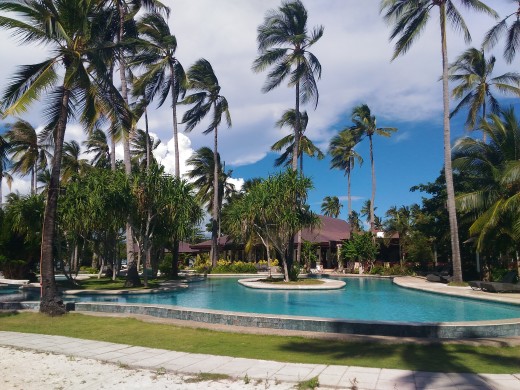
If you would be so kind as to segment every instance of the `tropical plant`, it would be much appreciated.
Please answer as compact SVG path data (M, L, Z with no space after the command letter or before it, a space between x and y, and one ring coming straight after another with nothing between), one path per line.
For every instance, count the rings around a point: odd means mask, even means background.
M455 6L455 0L381 0L381 10L384 14L384 19L393 25L390 39L397 38L392 60L407 52L423 31L432 14L434 8L438 6L441 35L442 77L443 99L443 114L444 164L447 192L451 242L452 246L453 276L455 282L462 282L462 273L459 241L452 167L451 162L451 141L448 72L448 60L446 30L446 21L450 23L455 31L462 32L467 43L471 40L469 31L460 13ZM479 0L460 0L461 4L470 9L496 16L496 12Z
M156 164L156 160L152 153L161 143L160 139L155 139L149 135L147 136L146 132L138 128L133 135L131 141L131 148L132 158L134 165L143 168L147 168L152 164Z
M376 117L371 112L370 108L365 103L354 108L352 112L352 120L354 124L349 130L354 133L354 138L360 138L360 140L365 137L369 138L371 167L372 185L372 190L370 202L370 231L375 232L375 217L374 210L376 187L375 169L373 147L373 136L378 135L386 137L390 137L393 132L397 131L397 129L389 127L378 128L377 126Z
M76 141L73 140L69 142L64 142L63 149L62 160L62 182L65 183L76 177L85 173L90 167L87 160L80 158L81 154L81 149L79 145Z
M6 180L10 190L13 178L6 170L9 166L9 151L11 146L5 138L0 135L0 209L3 203L2 184L4 177Z
M183 97L186 90L187 79L183 68L176 56L177 42L175 36L171 34L168 24L159 13L147 13L137 22L137 29L142 40L138 45L138 53L132 58L131 66L145 66L145 71L134 83L134 94L146 96L147 101L151 101L158 93L160 98L158 107L162 106L170 94L171 100L173 126L173 132L175 163L175 176L180 177L180 167L178 137L177 105L178 99Z
M308 206L305 206L308 190L312 188L312 182L295 171L287 170L286 172L277 174L270 177L254 186L242 197L233 202L228 209L227 217L230 234L238 239L246 239L255 234L267 249L268 263L271 258L269 250L270 244L282 259L285 280L289 281L292 275L293 265L292 257L288 252L289 242L294 239L294 232L305 227L316 226L319 222L317 216L309 210ZM303 206L298 208L294 208L294 198Z
M108 102L108 96L113 97L115 88L106 83L106 72L98 41L93 37L103 35L103 23L94 23L98 2L81 0L54 1L47 0L38 2L1 1L0 9L5 14L15 14L16 18L0 15L0 27L11 31L25 43L43 43L52 49L52 55L41 63L23 66L15 76L3 94L1 108L5 115L16 115L26 111L29 105L47 91L49 104L47 110L48 123L43 134L52 134L54 149L50 183L47 196L42 239L41 272L42 293L40 311L52 315L64 313L64 307L57 291L54 278L54 264L53 247L55 235L55 222L57 207L64 137L68 119L76 111L80 111L82 120L93 120L95 102L105 98L106 112L119 110L123 113L125 108L112 99Z
M88 136L87 140L82 143L87 148L86 153L89 154L94 154L93 158L90 160L90 164L96 167L101 168L109 168L111 164L111 155L109 146L107 141L107 137L105 132L99 128L95 128Z
M472 223L469 229L471 236L476 237L476 247L480 252L495 253L515 253L518 249L518 243L520 238L520 124L512 107L499 115L491 114L489 120L481 123L482 130L489 138L489 144L467 137L458 140L454 148L453 157L453 165L458 170L472 183L473 191L464 193L457 197L457 203L461 211L471 215Z
M410 235L412 228L412 216L410 208L407 206L402 206L398 208L397 206L391 206L386 213L386 218L384 226L386 231L386 235L391 237L396 232L399 236L399 257L402 267L405 262L405 256L406 254L404 249L408 247L411 238Z
M466 125L468 129L473 130L479 119L485 119L487 115L487 107L489 106L491 113L498 114L500 109L499 103L493 94L491 89L496 89L502 93L520 96L520 74L513 72L509 72L497 77L491 77L495 64L496 59L493 55L487 60L483 49L470 48L458 57L454 63L449 66L449 80L458 83L452 91L452 96L460 101L450 115L451 118L458 113L462 108L468 108L468 115L466 121ZM478 117L479 112L482 114Z
M343 243L340 250L340 256L345 260L352 260L356 261L373 263L379 251L379 246L375 241L372 232L366 232L362 233L352 234L349 240Z
M340 202L338 197L336 196L325 196L321 205L321 211L324 215L329 216L334 218L338 218L340 213L343 206Z
M277 127L282 128L285 126L289 126L293 129L293 133L284 137L271 146L271 150L278 151L285 150L275 161L274 165L277 167L283 164L290 165L292 161L292 153L294 149L294 129L296 125L296 117L294 109L291 109L284 112L281 119L276 123ZM306 154L310 157L315 157L319 160L323 159L324 155L320 149L306 136L304 135L308 122L308 115L305 111L300 114L301 127L300 140L300 144L298 148L300 165L300 171L303 171L303 155Z
M220 188L219 179L218 131L223 115L228 127L232 125L227 99L220 94L221 87L210 63L204 59L199 59L195 64L191 66L187 73L189 90L193 93L184 99L183 104L193 104L194 106L187 110L184 114L182 123L186 123L186 131L192 131L206 116L209 112L213 111L209 126L204 132L205 135L213 132L214 136L213 155L213 166L214 170L213 179L213 188ZM212 239L211 256L212 266L215 266L218 259L218 226L220 213L219 206L220 202L219 197L219 191L213 191L212 216Z
M347 179L347 193L348 215L350 219L352 212L351 183L351 174L356 162L361 165L363 161L362 157L354 150L354 148L360 140L357 134L349 131L349 129L344 129L332 138L329 147L329 153L332 157L331 162L331 168L335 168L343 170Z
M31 194L36 194L37 178L38 170L45 167L47 163L45 151L38 139L36 129L28 122L19 118L15 123L6 125L8 130L5 135L10 145L9 150L11 154L11 158L12 162L11 171L22 176L31 175Z
M197 197L200 203L206 206L207 211L212 212L215 198L214 193L214 180L213 176L215 172L213 156L213 151L207 147L201 147L187 160L187 164L192 167L187 173L188 178L193 179L193 183L197 190ZM235 192L235 187L228 180L231 176L231 171L224 172L224 167L220 160L220 153L217 157L218 166L217 169L219 176L218 199L219 203L216 207L220 210L225 199L229 199Z
M324 30L323 26L314 27L312 34L308 34L307 27L308 14L301 0L284 0L278 10L268 10L263 22L257 29L258 56L254 61L252 69L256 72L261 72L272 66L262 90L264 93L268 92L279 86L284 80L289 79L288 86L295 87L295 120L292 159L292 169L297 171L300 143L300 136L302 132L302 124L300 112L300 103L304 104L312 100L317 107L319 96L316 79L321 77L321 65L318 60L308 49L322 37Z
M493 48L498 43L499 39L502 34L506 34L506 40L503 53L504 57L508 63L511 63L515 57L517 51L520 47L520 42L518 39L520 32L520 24L518 19L520 12L520 0L512 0L511 2L517 2L517 9L513 12L507 15L488 31L485 36L483 43L483 48ZM508 19L512 18L513 20L508 28Z

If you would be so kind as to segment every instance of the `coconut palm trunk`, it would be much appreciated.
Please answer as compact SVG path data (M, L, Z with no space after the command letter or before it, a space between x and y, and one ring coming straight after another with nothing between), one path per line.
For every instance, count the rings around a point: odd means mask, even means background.
M375 166L373 152L373 141L371 136L369 136L370 152L371 167L372 185L371 199L370 208L370 231L375 234L375 228L374 224L375 220L374 211L374 206L376 190L376 185Z
M52 164L50 182L47 192L47 200L44 215L44 219L42 231L42 238L40 268L41 297L40 302L40 312L52 315L59 315L64 313L65 309L62 301L58 294L54 276L54 253L53 248L55 241L56 232L55 230L60 182L61 161L62 151L67 120L68 109L70 93L69 89L64 89L62 99L59 118L56 128L54 155L52 160Z
M175 159L175 176L180 179L180 158L178 140L178 131L177 116L177 112L176 108L177 104L178 96L175 89L175 83L171 83L172 112L173 126L174 149ZM172 79L175 77L175 73L174 69L173 64L170 64L170 71Z
M446 35L446 7L444 2L439 6L440 12L441 46L442 58L443 73L442 77L443 91L443 106L444 114L443 118L444 130L444 159L447 194L447 204L450 227L453 273L453 280L456 282L462 282L462 275L460 251L455 201L455 196L452 167L451 150L451 141L449 100L448 67L447 42Z
M219 255L218 238L219 214L219 182L218 178L219 174L218 153L218 130L216 126L214 129L214 145L213 158L214 162L213 185L214 189L213 193L214 197L213 201L212 220L212 245L211 249L212 253L212 266L216 267Z

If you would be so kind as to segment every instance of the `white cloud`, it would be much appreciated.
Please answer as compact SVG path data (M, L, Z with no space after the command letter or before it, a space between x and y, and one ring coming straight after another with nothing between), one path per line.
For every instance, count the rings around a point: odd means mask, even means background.
M158 162L164 166L166 172L173 174L175 171L175 154L174 141L172 137L166 144L162 142L153 152ZM182 177L190 169L186 162L191 157L195 150L191 146L191 140L184 134L181 133L178 135L179 147L180 172ZM149 133L154 138L158 136L153 133Z

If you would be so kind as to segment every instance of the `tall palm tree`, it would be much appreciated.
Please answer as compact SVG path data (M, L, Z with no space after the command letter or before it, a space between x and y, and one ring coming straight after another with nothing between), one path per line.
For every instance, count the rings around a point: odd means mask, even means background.
M509 251L517 251L520 238L520 123L512 107L498 114L491 114L488 121L482 123L482 130L489 138L489 143L467 137L458 140L454 147L453 156L453 166L461 172L475 190L471 192L457 195L457 204L460 210L471 217L470 234L477 239L476 246L479 251L495 255ZM509 248L500 248L499 242L507 242Z
M145 73L134 82L134 94L145 95L150 102L158 93L160 98L159 107L163 105L169 94L171 98L175 163L175 176L180 178L180 162L179 157L177 111L178 99L183 97L186 90L187 81L184 69L176 57L177 41L175 36L171 34L168 24L159 13L147 13L137 23L138 32L143 39L139 45L139 51L132 61L132 66L145 66Z
M6 170L9 166L9 151L10 147L11 147L9 143L5 138L0 135L0 209L3 203L2 186L2 182L5 177L10 190L12 182L12 177Z
M361 138L365 137L369 138L371 168L372 184L372 190L370 202L370 231L375 232L375 218L374 211L376 187L375 167L373 149L373 136L378 135L388 137L397 130L396 128L386 127L378 128L376 118L371 112L370 108L365 103L354 108L352 112L352 120L354 124L351 128L351 131Z
M397 206L391 206L386 213L385 230L390 236L395 233L399 233L399 258L402 266L405 261L405 253L404 249L410 244L410 231L412 228L412 216L410 208L407 206L402 206L398 208Z
M221 87L210 63L204 59L199 59L195 64L191 66L187 73L189 90L193 93L185 98L182 104L193 104L194 106L187 110L184 114L182 123L186 123L186 131L190 132L205 118L208 113L212 112L211 120L204 134L214 133L213 156L213 165L214 169L213 182L213 188L219 188L219 176L218 169L219 165L218 146L218 129L224 116L227 126L232 127L231 119L228 102L226 98L220 94ZM213 267L215 266L218 259L218 224L220 211L218 207L220 203L219 196L219 191L214 191L213 195L212 224L212 246L211 250Z
M82 0L37 1L1 1L0 8L4 13L0 18L0 27L7 29L27 43L43 43L51 49L51 56L41 63L23 66L15 76L0 100L5 115L15 115L27 110L28 106L45 92L49 92L47 117L50 119L45 131L53 135L54 148L51 175L51 180L47 194L42 237L41 272L41 296L40 311L52 315L64 313L64 307L57 291L54 276L54 263L53 246L55 242L55 228L64 137L68 118L73 114L72 110L82 111L81 118L87 120L93 111L94 103L109 86L102 77L106 72L103 61L99 57L99 45L92 45L93 37L103 32L98 30L92 30L97 4L93 1ZM106 105L107 112L122 107L112 102ZM92 76L100 77L93 84ZM15 14L16 18L5 16L7 14Z
M496 89L500 92L513 95L520 96L520 88L516 86L520 84L520 74L513 72L509 72L499 76L491 78L496 59L493 55L487 60L483 49L470 48L461 54L449 68L449 80L458 83L452 91L452 96L456 99L461 99L459 103L451 113L450 117L456 115L461 108L469 108L466 124L467 128L471 130L475 127L477 120L486 118L488 104L492 113L498 114L500 108L497 100L492 93L492 89ZM481 116L477 118L480 111Z
M455 201L451 155L451 141L448 76L448 61L446 27L447 21L451 24L454 30L463 33L466 41L470 42L471 38L469 31L461 15L455 5L455 0L381 0L381 7L385 20L393 25L391 39L398 38L392 60L407 52L420 35L435 9L439 9L439 16L441 39L442 73L443 97L443 113L444 163L448 201L447 205L449 217L452 251L453 273L454 281L461 282L462 278L461 262ZM486 13L496 17L496 12L479 0L460 0L461 4L469 9Z
M502 34L506 34L506 40L503 53L504 57L508 63L511 63L515 57L518 49L520 49L520 41L518 37L520 34L520 25L519 21L520 9L520 0L512 0L511 2L517 2L517 9L513 12L507 15L486 33L483 43L483 48L493 48L498 43L499 39ZM508 27L508 19L513 18L512 22Z
M324 215L329 216L334 218L338 218L339 215L342 207L343 207L340 202L338 197L336 196L325 196L321 205L321 211Z
M94 166L100 168L109 168L111 164L111 156L110 149L108 143L106 133L102 130L96 127L89 135L86 141L83 142L83 145L87 148L86 153L89 154L94 154L94 155L90 162Z
M351 174L356 162L361 165L363 161L362 157L353 148L360 142L358 135L349 131L349 129L345 129L332 138L329 147L329 153L332 157L331 162L331 168L342 169L347 177L347 193L348 217L350 220L352 213L351 184Z
M316 79L321 77L321 65L317 58L308 49L321 38L324 30L323 26L315 27L310 35L307 26L308 13L303 4L300 0L284 0L278 10L269 10L266 14L264 21L257 29L257 39L259 56L255 60L252 67L253 71L260 72L272 67L262 91L266 93L279 86L284 80L289 79L288 86L295 87L295 107L296 119L294 129L294 151L292 155L292 170L298 170L298 162L301 130L300 103L304 104L312 100L317 107L319 96Z
M30 123L19 118L15 123L7 125L8 130L5 136L9 140L12 163L11 169L13 173L19 174L22 176L31 175L31 194L36 194L36 178L39 168L46 166L46 160L35 129Z
M317 157L318 160L322 160L324 156L323 152L307 137L304 135L308 122L308 116L306 111L300 113L301 124L300 143L298 148L300 165L300 171L303 172L303 155L306 154L310 157ZM278 151L285 150L275 161L275 166L277 167L283 164L288 165L292 163L292 155L294 148L294 132L284 137L271 146L271 150ZM294 129L296 125L296 115L294 109L291 109L284 112L281 119L276 123L277 127L282 128L286 126L290 127Z

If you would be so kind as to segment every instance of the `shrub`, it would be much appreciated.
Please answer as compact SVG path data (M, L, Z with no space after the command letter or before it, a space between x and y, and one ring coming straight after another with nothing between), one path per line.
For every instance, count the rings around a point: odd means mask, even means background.
M85 266L81 266L80 269L80 271L85 272L89 274L97 274L98 272L97 268Z
M375 275L375 274L379 275L383 275L385 271L384 267L379 265L375 265L370 269L369 274L371 274Z
M219 260L216 267L212 269L211 273L257 273L257 269L254 263L249 263L240 261L232 262L224 260Z
M301 270L300 267L301 266L297 264L293 264L288 270L288 274L290 282L291 281L297 281Z
M211 262L209 258L209 254L205 253L201 254L198 254L194 263L193 267L196 272L206 274L210 272L211 270Z

